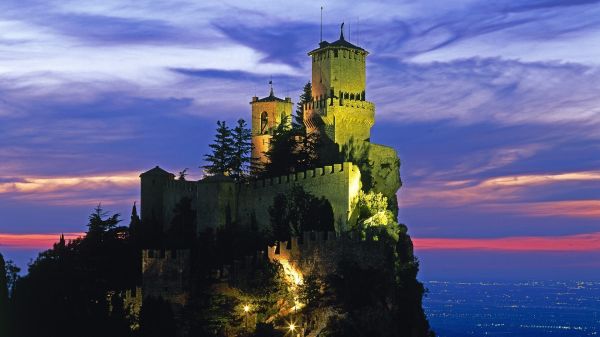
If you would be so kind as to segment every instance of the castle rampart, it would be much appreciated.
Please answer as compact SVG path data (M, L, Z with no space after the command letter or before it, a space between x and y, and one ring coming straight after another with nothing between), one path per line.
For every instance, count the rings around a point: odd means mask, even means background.
M272 205L275 196L281 193L286 193L294 186L300 186L307 192L317 197L325 197L330 203L332 207L336 232L342 232L348 230L348 224L353 215L353 200L360 190L360 171L357 166L349 162L332 165L269 179L258 180L241 186L238 216L244 219L250 219L253 215L260 226L268 226L270 222L269 209Z
M142 255L143 293L144 297L162 297L169 300L171 303L183 305L186 303L189 289L190 271L191 262L189 250L172 250L156 249L154 250L143 250Z
M363 239L354 237L347 235L338 235L334 232L304 232L302 237L292 237L290 241L284 241L268 247L267 255L270 261L278 261L285 260L305 273L309 271L323 275L333 273L338 267L339 262L345 259L356 263L363 268L382 268L385 264L385 246L372 238Z

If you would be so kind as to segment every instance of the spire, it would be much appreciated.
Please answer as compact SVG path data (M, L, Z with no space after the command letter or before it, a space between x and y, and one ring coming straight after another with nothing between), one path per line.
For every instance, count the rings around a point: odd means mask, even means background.
M343 30L344 26L344 22L342 22L340 29L340 40L345 40L344 37L344 32Z
M133 216L137 217L138 215L136 206L136 202L135 200L132 208L132 218Z
M270 92L269 97L274 97L273 85L272 76L271 77L271 78L269 82L270 88Z

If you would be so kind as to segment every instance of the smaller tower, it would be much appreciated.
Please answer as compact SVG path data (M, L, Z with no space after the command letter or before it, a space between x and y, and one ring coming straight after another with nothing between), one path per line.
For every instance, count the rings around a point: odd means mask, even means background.
M141 181L141 220L146 225L153 223L160 226L165 225L165 211L163 207L163 197L165 186L168 182L173 181L175 176L157 166L156 167L140 175Z
M251 127L252 135L252 158L259 163L264 164L267 159L264 153L268 150L271 137L274 129L278 127L284 119L291 124L292 105L293 106L290 96L282 99L275 96L272 85L271 86L269 96L260 99L255 96L250 103L252 111L252 123Z

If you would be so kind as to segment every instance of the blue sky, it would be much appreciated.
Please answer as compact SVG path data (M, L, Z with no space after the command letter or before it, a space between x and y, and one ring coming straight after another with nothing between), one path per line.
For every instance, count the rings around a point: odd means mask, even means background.
M600 1L489 1L479 0L445 1L315 2L199 1L5 1L0 2L0 229L0 251L24 265L35 254L32 246L1 242L18 234L49 234L84 231L87 215L99 201L109 210L127 215L133 202L139 199L138 174L158 164L174 172L187 168L197 177L217 119L249 118L249 101L253 95L266 96L270 77L274 81L276 94L297 99L303 84L310 80L310 63L306 53L316 47L319 39L319 6L324 5L323 38L337 40L340 22L345 21L347 39L369 50L367 98L377 104L373 141L396 147L401 159L400 221L406 223L415 240L425 278L565 278L600 278L599 269L578 261L597 261L600 250L600 13ZM541 237L551 241L531 246L522 245L516 251L496 245L498 237L515 246ZM457 239L479 240L480 245L456 247ZM520 266L504 266L500 261L516 259ZM537 263L550 258L555 264Z

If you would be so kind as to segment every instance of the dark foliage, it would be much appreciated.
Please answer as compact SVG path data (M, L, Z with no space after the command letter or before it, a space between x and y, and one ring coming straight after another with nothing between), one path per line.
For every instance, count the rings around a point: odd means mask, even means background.
M305 133L304 114L304 104L312 101L312 86L310 81L304 85L302 93L299 98L296 109L295 114L293 117L293 127L301 134Z
M1 253L0 256L0 337L8 336L9 314L9 306L8 285L6 269L6 263Z
M288 241L290 236L300 236L303 231L334 231L334 224L333 213L330 202L324 198L318 198L311 194L304 191L301 186L296 185L286 194L279 194L275 196L273 204L269 209L270 219L273 238L274 241Z
M320 150L322 146L321 137L316 133L312 133L306 134L302 131L291 127L288 118L284 117L279 125L273 129L269 149L265 154L267 162L262 169L261 175L266 177L279 176L295 172L299 172L322 165L326 163L322 158Z
M267 323L258 323L256 326L255 332L250 336L253 337L282 337L285 335L282 331L275 328L273 324Z
M140 313L140 326L139 337L176 337L176 328L173 313L170 304L161 298L148 297L144 299Z
M252 146L251 137L251 130L249 129L245 120L239 119L236 126L232 131L232 144L233 142L231 158L231 175L236 179L241 180L247 176L248 171L251 160L251 156L250 155Z
M192 200L187 197L183 197L175 206L170 226L166 234L166 247L171 248L191 248L195 242L196 232L196 212L192 207Z
M204 156L208 164L203 166L208 174L212 175L221 174L231 176L237 180L243 180L248 174L248 170L251 160L250 154L252 145L251 140L251 132L244 119L239 119L236 126L232 129L227 126L225 121L218 121L215 138L212 144L209 145L213 152Z
M233 149L232 130L227 126L225 121L217 121L217 127L214 142L208 145L212 149L212 153L204 156L208 164L203 166L208 174L229 174L231 166L231 156Z
M131 288L138 281L140 270L135 247L130 243L127 228L117 226L120 220L118 214L107 217L99 206L89 217L88 230L85 236L68 243L62 237L52 249L41 253L29 267L29 274L17 281L11 302L14 315L14 335L22 337L67 336L102 336L111 335L119 329L114 327L115 317L109 318L108 303L106 295L109 291L119 291Z

